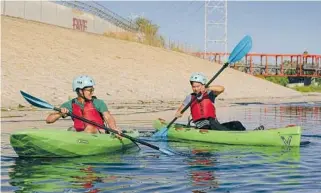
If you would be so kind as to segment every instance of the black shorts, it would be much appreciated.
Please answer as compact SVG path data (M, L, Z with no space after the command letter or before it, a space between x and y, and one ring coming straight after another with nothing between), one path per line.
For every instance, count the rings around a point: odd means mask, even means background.
M247 129L242 125L242 123L238 121L232 121L220 124L217 119L209 118L208 121L209 121L209 125L205 125L199 128L200 129L218 130L225 131L243 131Z

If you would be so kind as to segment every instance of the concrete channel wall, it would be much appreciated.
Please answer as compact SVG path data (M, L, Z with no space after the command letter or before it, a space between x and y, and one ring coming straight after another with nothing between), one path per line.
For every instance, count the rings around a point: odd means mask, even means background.
M76 30L83 31L100 34L111 32L115 33L119 33L126 32L126 30L122 28L115 25L114 24L95 15L88 13L75 9L61 5L48 1L15 1L1 0L1 15L4 15L21 18L28 20L36 21L40 22L59 26L69 28Z

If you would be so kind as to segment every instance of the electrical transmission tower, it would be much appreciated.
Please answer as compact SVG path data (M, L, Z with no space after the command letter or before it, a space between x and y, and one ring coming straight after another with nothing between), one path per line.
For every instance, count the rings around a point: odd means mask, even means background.
M206 53L210 51L221 52L227 53L227 0L205 0L205 42L204 49L205 55L206 57ZM209 46L209 43L215 43L215 45ZM225 55L225 60L227 57L227 55Z

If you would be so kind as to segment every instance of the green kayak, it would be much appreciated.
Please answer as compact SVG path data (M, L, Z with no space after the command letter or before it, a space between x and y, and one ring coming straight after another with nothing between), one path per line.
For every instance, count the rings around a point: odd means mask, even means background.
M193 127L189 127L183 124L173 124L168 131L168 138L183 140L197 141L201 142L218 143L222 144L243 145L251 145L274 146L300 146L301 134L301 127L297 126L290 126L282 128L261 130L235 131L220 131L214 130L196 129ZM153 122L153 126L157 131L167 126L167 124L163 119L158 119Z
M118 139L115 135L105 134L90 134L82 132L75 132L63 130L55 129L31 129L13 133L10 137L10 141L11 145L19 157L73 157L94 155L110 153L123 150L130 147L134 146L134 143L130 140L126 138ZM138 131L130 131L125 133L133 137L137 138L139 135Z

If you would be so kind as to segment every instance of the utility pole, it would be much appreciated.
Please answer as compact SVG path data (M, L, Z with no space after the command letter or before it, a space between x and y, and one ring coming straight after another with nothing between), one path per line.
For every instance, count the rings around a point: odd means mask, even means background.
M210 51L209 50L217 52L223 52L225 53L224 58L225 61L227 58L227 43L228 45L227 37L227 0L205 0L205 27L204 31L205 35L204 42L204 49L205 59L206 57L206 53ZM210 48L208 44L209 43L214 43L217 45L214 47ZM212 49L214 48L215 50Z

